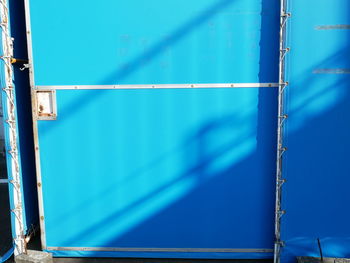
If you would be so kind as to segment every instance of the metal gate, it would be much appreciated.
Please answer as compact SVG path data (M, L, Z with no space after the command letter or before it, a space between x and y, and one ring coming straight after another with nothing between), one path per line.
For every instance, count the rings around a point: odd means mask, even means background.
M59 256L167 257L210 258L269 258L273 255L276 143L276 131L279 41L279 0L212 0L190 1L180 0L80 1L27 1L26 8L38 187L43 248Z

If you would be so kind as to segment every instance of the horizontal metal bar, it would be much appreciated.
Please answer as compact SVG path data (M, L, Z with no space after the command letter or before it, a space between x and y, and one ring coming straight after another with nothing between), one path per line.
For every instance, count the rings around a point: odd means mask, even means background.
M8 179L0 179L0 184L7 184L8 183Z
M333 68L335 69L327 68L323 69L317 69L313 70L313 73L316 74L350 74L350 69L342 68Z
M39 90L40 89L47 89L45 90L51 89L60 90L91 89L180 89L203 88L248 88L271 87L278 87L279 83L212 83L200 84L195 83L191 84L157 84L135 85L63 85L39 86L34 87Z
M242 248L236 249L204 248L128 248L96 247L47 247L47 250L58 251L89 251L112 252L186 252L201 252L224 253L272 253L274 249L244 249Z
M316 30L328 30L343 29L350 29L350 25L346 24L341 24L339 25L320 25L315 27Z

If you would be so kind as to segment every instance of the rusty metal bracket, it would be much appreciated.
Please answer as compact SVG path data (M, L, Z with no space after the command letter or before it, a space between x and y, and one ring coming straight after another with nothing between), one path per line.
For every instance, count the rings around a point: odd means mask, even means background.
M37 120L56 120L57 116L56 92L55 90L54 90L36 90L35 92L36 108L36 112Z

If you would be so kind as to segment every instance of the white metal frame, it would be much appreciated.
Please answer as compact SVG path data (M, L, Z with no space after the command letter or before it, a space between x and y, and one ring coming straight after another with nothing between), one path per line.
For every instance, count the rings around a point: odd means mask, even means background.
M25 5L26 27L27 42L28 52L28 59L29 63L28 65L29 75L31 90L31 98L33 126L33 132L35 152L36 177L37 181L37 188L39 209L40 221L40 229L41 241L42 249L46 249L45 219L44 214L43 196L42 189L41 167L40 160L39 144L38 135L38 128L36 116L37 116L36 99L36 94L34 83L35 83L34 78L33 55L32 45L31 28L30 9L30 5L29 0L24 0Z
M281 202L282 200L282 186L285 182L282 173L283 155L287 149L284 145L283 136L285 120L289 117L285 112L285 107L284 103L285 91L286 87L290 84L285 80L285 62L286 54L291 50L286 44L286 30L287 22L291 15L291 14L287 12L287 0L280 0L280 49L279 72L278 106L278 118L277 141L277 152L276 175L276 191L275 214L275 234L274 257L274 263L280 263L280 257L281 249L284 245L284 243L281 239L281 217L286 213L282 208Z
M48 247L47 249L50 251L85 251L114 252L168 252L191 253L199 253L197 252L204 253L273 253L273 249L247 249L241 248L237 249L221 248L137 248L123 247L119 248L111 247Z
M216 88L252 88L275 87L279 87L279 83L203 83L205 84L197 83L191 83L189 84L146 84L142 85L138 84L134 85L63 85L41 86L34 86L38 90L51 90L49 89L58 90L78 90L85 89L83 90L98 89L181 89Z
M4 101L4 116L7 132L5 136L7 140L6 147L6 154L11 158L6 158L11 161L8 164L11 170L8 174L9 179L8 181L13 187L13 191L11 210L13 216L15 233L14 233L14 243L15 245L14 254L18 255L26 252L26 248L24 228L22 193L21 191L22 185L20 171L20 161L18 149L19 149L18 141L17 118L15 93L13 80L14 74L11 62L13 57L13 40L10 32L9 9L7 0L0 0L0 10L1 22L0 22L2 42L1 58L4 65L4 80L1 81L2 89L6 98Z

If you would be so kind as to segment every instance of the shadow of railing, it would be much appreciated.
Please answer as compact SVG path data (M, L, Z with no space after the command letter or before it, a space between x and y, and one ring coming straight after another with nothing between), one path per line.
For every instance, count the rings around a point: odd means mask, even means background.
M244 234L239 229L247 218L252 218L239 215L238 211L256 210L262 222L245 224L244 230L253 236L255 231L265 233L256 237L263 243L267 243L272 248L273 238L273 202L266 208L266 193L262 192L261 186L270 193L268 199L273 200L274 158L269 158L268 163L262 163L267 160L266 153L275 156L275 139L274 132L276 123L274 119L276 108L276 90L272 88L261 88L247 91L253 99L248 101L253 104L248 106L248 110L232 105L232 110L228 116L217 116L200 124L198 130L191 131L187 139L176 148L146 165L136 169L132 174L116 184L107 185L103 191L94 195L93 199L80 204L71 211L62 211L52 224L65 224L60 218L73 217L75 212L88 207L93 207L97 202L98 197L112 195L116 188L141 180L143 171L165 160L169 154L180 149L185 169L182 173L175 175L171 180L159 185L118 209L112 210L105 214L104 219L93 222L87 227L62 241L66 246L75 246L80 242L96 237L109 222L115 222L114 230L110 229L108 238L101 242L101 246L111 246L135 229L186 198L200 189L213 183L220 184L220 177L226 184L222 193L218 190L219 195L218 199L213 198L211 205L219 205L225 196L235 195L237 211L230 211L227 217L239 223L234 227L243 238ZM122 78L141 68L169 46L175 43L188 34L197 26L202 23L235 1L230 1L220 1L191 21L173 32L169 38L160 42L122 69L113 73L105 79L112 82ZM262 82L269 81L276 81L276 74L278 67L277 54L273 48L278 45L278 31L272 34L270 26L278 18L278 14L272 13L267 22L263 19L262 23L263 27L260 45L261 52L259 77ZM105 90L101 90L93 96L89 93L69 103L59 113L61 118L67 119L74 112L82 110L99 97L104 94ZM241 185L250 186L253 194L257 193L258 197L253 201L249 200L250 193L242 189L233 190L228 187ZM266 15L268 4L264 1L262 17ZM227 136L223 144L217 143L223 136ZM255 175L256 183L252 182L250 176ZM50 125L44 129L47 134L50 130ZM269 177L262 180L260 173ZM189 212L190 206L184 205L185 210ZM262 214L270 214L271 218L263 217ZM242 204L236 201L242 199ZM212 220L215 215L209 216ZM191 199L189 203L193 205Z

